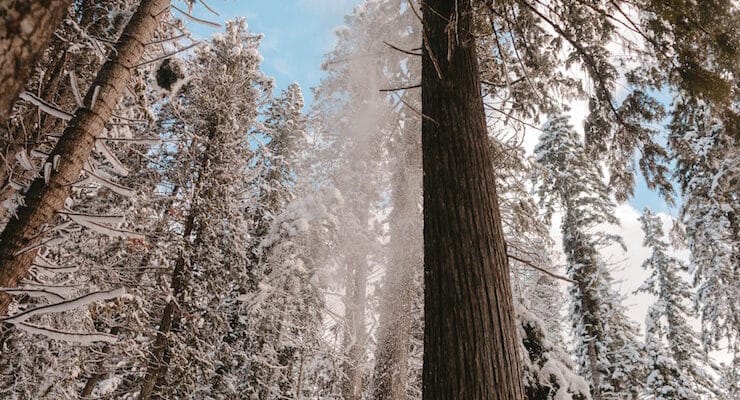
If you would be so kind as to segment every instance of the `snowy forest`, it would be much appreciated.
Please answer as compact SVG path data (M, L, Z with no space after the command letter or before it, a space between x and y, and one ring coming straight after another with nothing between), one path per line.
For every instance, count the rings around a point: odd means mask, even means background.
M666 400L740 400L740 90L740 2L728 0L356 0L323 60L320 84L313 87L278 82L262 70L264 36L251 29L248 15L214 23L224 2L198 0L2 0L0 8L0 399L83 399ZM670 211L644 208L633 222L642 229L637 273L620 267L618 258L635 257L637 239L618 234L618 208L633 199L642 185ZM621 281L635 275L648 277L627 294ZM640 296L648 312L636 319L632 296ZM203 25L218 32L205 38L192 34Z

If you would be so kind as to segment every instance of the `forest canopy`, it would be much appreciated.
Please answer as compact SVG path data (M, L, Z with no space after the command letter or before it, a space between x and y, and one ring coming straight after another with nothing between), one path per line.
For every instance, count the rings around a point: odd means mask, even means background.
M354 0L321 64L293 67L318 70L318 84L306 86L268 76L264 36L249 25L259 14L232 15L230 5L200 0L9 0L0 9L0 399L52 399L639 400L738 400L740 396L740 90L736 77L740 63L740 8L732 0ZM633 211L634 199L643 195L667 207ZM331 6L313 0L316 14ZM204 26L217 34L198 34Z

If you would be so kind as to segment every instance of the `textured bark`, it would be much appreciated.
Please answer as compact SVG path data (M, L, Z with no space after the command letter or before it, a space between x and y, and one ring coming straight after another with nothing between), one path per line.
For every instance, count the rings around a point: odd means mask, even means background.
M350 257L347 269L347 285L348 290L345 302L345 318L348 328L345 338L345 355L346 359L342 367L345 375L342 381L341 388L344 400L361 400L363 389L363 367L365 355L366 336L365 313L368 266L367 254L361 245ZM365 202L358 207L360 214L358 218L359 226L367 226L369 219L369 204Z
M84 99L85 106L78 109L46 162L53 162L54 158L59 157L57 169L52 171L48 184L40 177L34 180L25 198L25 205L18 210L17 217L10 220L0 237L0 287L15 287L26 274L38 251L20 251L38 243L45 225L53 222L55 212L61 209L72 185L78 178L85 162L91 154L96 136L100 134L119 100L135 66L141 62L145 46L152 38L160 22L167 14L170 0L142 0L140 6L131 18L108 61L102 67ZM6 313L11 300L10 296L0 293L0 314ZM97 101L92 103L97 88Z
M393 209L389 217L390 225L390 259L381 294L380 312L375 359L373 398L379 400L405 400L409 369L408 362L411 331L413 297L415 292L414 276L422 267L421 249L414 248L415 242L420 243L421 225L417 223L420 189L419 180L420 148L419 137L408 130L403 138L405 146L399 153L414 155L409 164L400 161L395 167L393 174L393 191L392 195Z
M424 231L425 313L423 395L424 400L519 400L524 398L508 263L496 191L481 93L474 39L471 33L471 1L427 0L422 6L425 32L424 53L422 59L422 138L424 181Z
M13 106L31 73L35 64L50 40L54 31L60 24L72 0L9 0L0 3L0 89L0 123L4 123L7 119Z

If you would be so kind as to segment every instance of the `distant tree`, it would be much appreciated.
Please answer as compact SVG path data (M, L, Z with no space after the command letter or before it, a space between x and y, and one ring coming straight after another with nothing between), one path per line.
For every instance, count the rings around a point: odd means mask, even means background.
M697 336L689 324L689 318L694 316L689 307L692 296L689 285L683 281L680 273L687 270L687 266L676 258L670 255L670 246L664 239L662 222L659 216L646 209L640 219L645 236L644 245L652 250L651 256L643 263L643 267L651 272L650 276L639 290L653 295L658 299L649 309L646 324L646 349L648 353L648 373L646 391L657 399L696 399L718 392L709 373L711 369L707 362L707 357L702 350Z
M229 326L226 317L235 305L238 294L249 282L246 247L249 239L243 206L246 182L236 177L249 172L251 155L247 133L256 120L261 93L272 86L259 70L258 36L248 33L244 19L227 22L226 32L212 40L210 45L198 50L190 65L190 81L184 100L180 137L191 137L190 153L181 155L181 168L185 168L188 181L181 241L173 256L174 260L167 304L162 311L157 334L151 346L147 372L140 384L139 400L149 399L155 392L170 391L174 397L200 396L211 389L199 383L214 380L218 374L218 366L232 362L222 358L231 353L226 339ZM208 332L209 341L200 340L198 332Z
M589 158L581 140L564 115L555 113L544 125L540 141L535 150L535 156L540 167L537 190L548 220L560 206L564 213L561 224L563 236L563 248L568 264L568 277L577 282L569 288L572 306L570 316L572 321L578 363L582 374L588 379L594 399L638 398L644 384L644 358L637 340L637 330L625 314L625 309L613 287L613 280L599 252L599 247L616 242L621 244L621 238L595 230L597 225L619 223L614 214L615 205L610 199L599 165Z

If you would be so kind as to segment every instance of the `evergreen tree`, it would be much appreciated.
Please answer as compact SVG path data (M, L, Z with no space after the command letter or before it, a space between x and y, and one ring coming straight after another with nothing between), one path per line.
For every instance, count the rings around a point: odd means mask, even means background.
M651 306L646 323L646 346L649 358L649 366L647 388L648 393L661 399L697 399L704 395L717 391L708 372L710 368L703 353L697 336L689 324L689 318L694 316L690 308L692 293L688 285L681 277L681 272L687 270L687 266L670 254L670 247L663 237L662 223L659 217L647 208L639 219L645 234L644 245L652 250L651 256L643 263L643 267L652 273L646 282L639 290L654 295L658 300Z
M422 144L424 203L424 322L424 347L423 398L428 399L523 399L521 368L508 263L489 147L473 31L472 2L426 1L422 7L425 34L422 55Z
M562 207L564 213L561 224L563 239L563 248L568 264L567 270L569 278L576 282L570 288L572 306L570 315L573 329L578 363L581 373L588 379L594 399L638 398L644 383L644 358L636 338L637 330L625 315L625 308L619 301L619 296L613 287L613 279L599 253L599 247L616 242L621 243L621 239L596 230L598 224L618 224L599 165L590 160L579 137L564 115L555 113L546 123L535 151L536 158L540 168L538 172L538 192L548 220L558 207Z
M258 69L260 60L257 48L260 37L250 34L243 19L228 22L225 34L215 38L210 45L200 48L189 66L190 81L183 106L183 137L191 137L190 154L183 154L182 166L186 169L185 219L172 273L169 299L162 312L157 335L152 345L147 374L142 381L139 399L149 399L153 393L168 389L174 397L203 396L208 387L200 384L217 378L221 366L230 364L231 344L225 340L230 328L226 317L237 302L235 297L249 281L246 247L249 239L243 209L246 182L236 179L236 174L246 174L250 169L251 150L246 134L256 121L261 93L272 86ZM208 332L209 341L200 340L201 332Z

